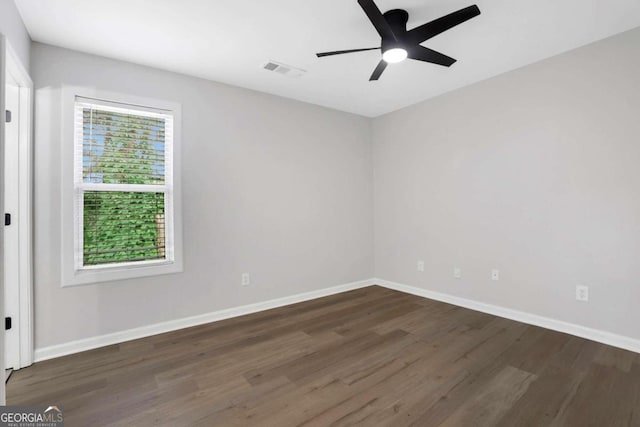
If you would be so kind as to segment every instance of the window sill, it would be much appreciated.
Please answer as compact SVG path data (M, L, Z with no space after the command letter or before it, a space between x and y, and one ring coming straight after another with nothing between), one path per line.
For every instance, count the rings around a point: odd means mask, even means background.
M179 273L183 271L181 262L173 261L155 261L150 263L138 264L134 263L106 266L91 267L73 271L69 276L63 278L62 287L69 287L87 285L100 283L153 276Z

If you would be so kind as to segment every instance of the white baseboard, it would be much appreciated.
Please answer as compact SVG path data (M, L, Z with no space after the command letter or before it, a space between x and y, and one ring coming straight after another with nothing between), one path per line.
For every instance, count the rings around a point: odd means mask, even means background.
M35 362L46 360L93 349L159 334L208 323L258 312L344 292L373 285L373 278L318 290L266 301L217 311L155 324L98 336L47 347L37 348L34 353Z
M373 279L372 282L380 286L406 293L455 305L536 326L565 333L627 350L640 353L640 340L608 332L525 312L485 303L411 286L380 279Z
M509 319L561 332L624 349L640 353L640 340L550 318L442 293L380 279L374 278L257 303L217 311L155 324L52 346L36 349L34 354L36 362L154 335L271 309L340 293L373 285L377 285L402 292L451 304Z

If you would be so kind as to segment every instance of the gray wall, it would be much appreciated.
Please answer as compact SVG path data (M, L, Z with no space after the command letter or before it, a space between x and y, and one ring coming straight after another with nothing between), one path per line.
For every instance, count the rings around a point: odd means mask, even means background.
M285 99L163 71L34 43L32 49L32 75L36 89L35 180L35 218L36 348L266 300L369 278L373 275L371 135L370 122L364 118ZM70 288L60 288L60 234L73 231L60 229L60 146L74 142L60 140L60 89L62 85L82 86L181 103L183 121L182 144L184 247L184 273ZM248 287L240 287L241 272L251 272L253 284Z
M580 324L640 339L640 131L640 28L471 86L376 119L373 126L374 144L375 266L376 277ZM589 285L592 299L586 304L575 301L575 285ZM462 268L463 278L455 281L451 272L454 266ZM498 282L489 280L492 267L502 271ZM416 260L426 261L426 272L417 273Z
M638 338L640 288L634 278L640 277L640 171L640 119L640 56L640 33L637 29L372 120L224 85L39 44L33 44L32 73L36 86L36 348L354 281L373 276ZM181 102L183 106L183 166L185 273L72 288L60 288L59 252L61 232L60 222L60 147L59 122L59 89L64 84L96 87L100 89ZM575 284L589 285L592 299L586 304L575 301ZM252 272L253 286L239 287L240 272ZM501 269L501 280L490 281L491 268ZM454 265L463 269L461 281L451 277ZM427 262L424 274L415 270L419 258Z
M18 56L26 70L29 70L30 64L30 60L31 40L20 15L13 0L0 0L0 31L7 39L9 43Z

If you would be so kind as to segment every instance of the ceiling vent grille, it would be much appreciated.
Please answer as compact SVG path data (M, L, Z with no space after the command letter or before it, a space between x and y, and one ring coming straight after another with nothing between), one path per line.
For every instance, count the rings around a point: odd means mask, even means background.
M305 74L306 70L301 69L288 65L271 60L270 60L261 66L266 70L290 77L299 77Z

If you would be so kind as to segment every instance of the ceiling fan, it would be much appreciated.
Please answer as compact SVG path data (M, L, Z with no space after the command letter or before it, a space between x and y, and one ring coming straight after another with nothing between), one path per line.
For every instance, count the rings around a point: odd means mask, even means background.
M358 2L381 37L381 46L377 47L317 53L317 57L320 57L382 49L382 58L371 75L369 81L378 80L389 63L398 63L408 58L420 61L432 63L448 67L452 65L457 60L419 44L480 14L479 6L475 5L464 8L410 30L405 29L409 15L407 11L400 9L389 10L383 14L372 0L358 0Z

